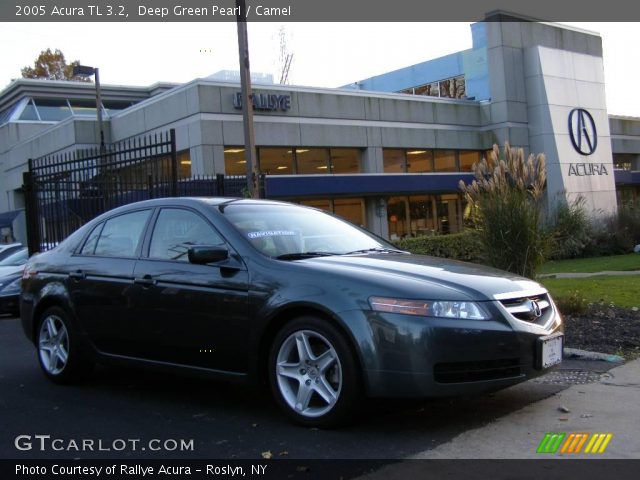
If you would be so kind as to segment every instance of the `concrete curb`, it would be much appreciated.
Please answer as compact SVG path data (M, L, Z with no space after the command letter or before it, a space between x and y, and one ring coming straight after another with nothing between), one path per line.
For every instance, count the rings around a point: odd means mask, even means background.
M623 363L626 361L623 357L616 355L589 351L571 348L564 348L563 357L565 359L592 360L590 361L604 361L614 363Z
M631 270L629 271L611 271L589 272L564 272L544 274L540 274L535 277L538 279L549 279L556 278L560 279L573 278L587 278L599 276L631 276L640 275L640 270Z

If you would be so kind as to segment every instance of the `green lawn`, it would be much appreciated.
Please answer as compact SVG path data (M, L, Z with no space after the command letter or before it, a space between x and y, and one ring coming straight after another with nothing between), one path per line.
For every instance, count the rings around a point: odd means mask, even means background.
M598 303L602 301L608 303L612 303L617 306L629 308L634 307L640 307L640 275L635 276L601 276L577 279L561 279L553 278L541 279L540 281L550 292L555 299L569 296L571 292L579 291L581 296L586 299L590 303Z
M634 253L633 254L588 258L584 258L567 260L551 261L544 264L539 270L538 274L567 273L576 273L610 271L617 271L640 270L640 254Z

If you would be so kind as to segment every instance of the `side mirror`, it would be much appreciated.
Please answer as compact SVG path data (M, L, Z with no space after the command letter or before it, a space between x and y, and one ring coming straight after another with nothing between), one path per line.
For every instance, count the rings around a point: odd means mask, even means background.
M227 248L223 246L201 245L191 246L188 249L188 258L190 263L197 264L203 264L214 263L226 260L229 256L229 252Z

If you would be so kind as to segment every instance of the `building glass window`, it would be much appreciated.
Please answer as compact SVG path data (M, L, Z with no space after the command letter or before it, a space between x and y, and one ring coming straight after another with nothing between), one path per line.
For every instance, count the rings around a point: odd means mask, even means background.
M83 116L94 117L95 119L96 113L96 102L87 100L83 101L77 100L79 101L74 101L71 105L72 112L74 115Z
M425 195L421 196L409 196L410 228L410 236L432 235L437 231L437 227L434 214L434 197L429 195Z
M408 236L417 236L454 233L462 231L463 227L461 220L461 196L457 194L439 195L441 196L425 195L402 197L391 197L387 199L388 228L390 240L395 241Z
M261 173L269 175L276 175L293 174L293 151L289 148L258 148L258 154ZM246 174L246 165L245 170L244 174Z
M459 194L448 194L439 196L436 203L439 231L444 234L455 233L461 231L460 202Z
M296 148L295 151L296 156L297 174L325 174L329 173L329 153L328 149L322 148Z
M134 102L118 101L103 101L103 107L109 115L115 114L122 110L126 109L135 104ZM76 103L72 100L71 104L75 112L75 107ZM94 105L94 113L95 111L95 103Z
M363 203L362 199L356 198L341 198L333 200L334 206L334 213L352 223L360 226L364 226L364 220Z
M313 199L311 200L301 200L299 204L312 207L328 212L332 212L331 199Z
M458 171L456 160L456 151L452 150L435 150L435 172L453 172Z
M473 164L475 163L479 163L481 158L481 152L477 151L459 151L460 172L472 172Z
M614 168L617 169L628 170L632 170L633 157L636 155L622 154L613 154L613 160Z
M29 100L28 104L26 106L20 115L19 120L38 121L39 119L33 100Z
M364 210L364 203L362 198L342 198L330 199L308 199L300 200L299 204L312 207L337 215L354 224L364 227L366 226Z
M401 93L446 98L462 99L466 98L466 88L464 75L453 77L418 86L408 88L398 91Z
M334 149L330 149L331 165L331 173L339 174L360 173L361 171L360 156L360 149Z
M290 147L284 148L262 147L257 149L261 172L268 175L299 174L326 174L333 173L338 174L361 173L361 150L356 148L320 148ZM224 147L225 175L246 175L246 164L243 147Z
M183 179L191 177L191 165L192 163L190 157L190 152L188 148L177 153L178 171L178 178Z
M225 147L224 151L225 173L227 175L246 175L246 161L243 147Z
M407 197L390 197L387 202L387 215L389 231L389 236L392 241L398 240L405 237L409 234L408 215L408 206Z
M465 89L465 85L464 76L460 76L447 79L439 82L440 86L440 97L445 98L465 98L466 94Z
M35 103L42 121L59 121L71 116L72 116L72 113L66 99L36 99Z
M433 172L433 152L430 150L415 149L417 150L410 150L406 151L406 169L408 173L422 173Z
M405 151L398 149L383 149L383 167L385 173L402 173L406 171L406 166Z
M436 97L440 96L439 93L439 82L432 82L432 83L420 86L414 88L414 94L417 95L429 96Z

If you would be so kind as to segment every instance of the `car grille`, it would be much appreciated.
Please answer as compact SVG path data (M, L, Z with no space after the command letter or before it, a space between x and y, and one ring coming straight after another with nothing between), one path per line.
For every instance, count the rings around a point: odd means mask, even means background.
M492 380L521 376L520 362L518 358L509 358L494 360L442 363L434 365L434 378L437 383L459 383Z
M543 294L500 300L501 303L511 315L520 320L541 325L545 325L552 314L551 302L548 294L544 293ZM539 310L535 308L536 304Z

